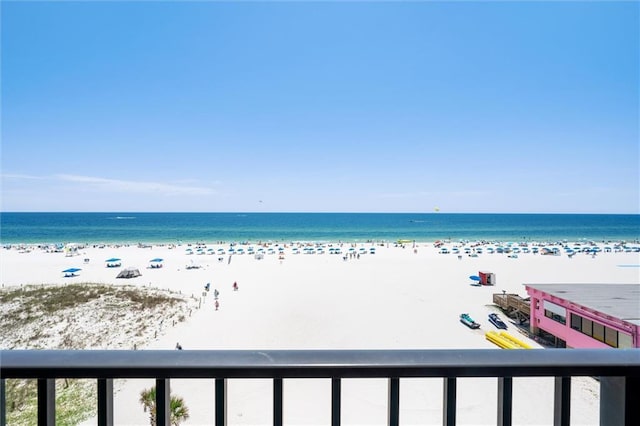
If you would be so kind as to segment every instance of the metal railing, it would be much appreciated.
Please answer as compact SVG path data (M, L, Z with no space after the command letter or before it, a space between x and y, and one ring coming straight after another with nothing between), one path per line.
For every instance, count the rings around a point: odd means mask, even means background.
M6 424L5 379L38 379L38 424L52 426L55 422L55 378L96 378L98 385L98 425L113 425L113 378L152 378L156 380L157 421L159 425L169 425L169 391L171 378L213 379L215 386L215 425L226 425L226 389L227 379L273 379L273 425L283 425L283 378L331 378L331 423L338 426L341 421L341 380L349 378L388 378L388 425L399 425L400 378L443 378L443 425L456 425L456 379L464 377L494 377L498 379L497 409L499 426L512 425L512 379L516 377L555 377L554 425L570 425L570 394L571 376L594 376L600 379L600 424L608 426L627 425L640 425L640 405L636 399L640 392L640 349L612 349L582 350L545 349L541 350L361 350L175 351L94 351L0 350L0 424Z

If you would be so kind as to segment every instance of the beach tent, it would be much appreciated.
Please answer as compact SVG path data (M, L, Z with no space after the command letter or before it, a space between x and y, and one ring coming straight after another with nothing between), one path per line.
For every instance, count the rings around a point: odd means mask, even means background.
M495 285L496 283L495 273L481 271L478 274L480 284L485 285Z
M108 268L115 267L120 267L121 265L121 259L119 258L110 258L105 261Z
M76 272L80 271L82 269L78 268L69 268L67 269L62 271L65 275L65 277L71 277L76 276Z
M163 263L163 259L161 258L155 258L151 260L150 261L150 267L153 268L160 268L163 266L162 261Z
M186 269L199 269L200 267L201 266L197 263L196 263L192 258L190 262L187 266L186 264Z
M133 268L129 267L131 268L126 268L121 271L117 276L117 278L128 278L126 279L137 277L142 275L138 269L137 268Z
M64 248L65 254L66 257L70 257L75 256L79 254L78 251L79 248L77 244L73 243L68 243L70 244L66 244Z

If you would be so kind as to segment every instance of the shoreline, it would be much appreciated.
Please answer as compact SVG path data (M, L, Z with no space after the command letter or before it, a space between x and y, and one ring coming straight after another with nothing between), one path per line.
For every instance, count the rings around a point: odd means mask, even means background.
M419 245L442 243L446 245L479 245L486 246L491 245L546 246L585 245L598 246L603 244L610 245L640 245L640 239L590 239L586 238L572 239L452 239L445 238L435 239L422 239L399 238L387 240L383 239L349 240L344 239L330 240L297 240L293 239L267 240L218 240L212 241L208 240L176 241L172 240L144 241L129 241L125 240L82 242L75 240L60 242L0 242L1 249L30 248L36 248L44 250L66 245L73 244L83 248L103 248L136 247L140 248L161 247L173 247L201 245L209 246L238 245L248 246L253 245L259 246L302 245L325 245L348 244L363 245L367 244L379 246L393 244L421 244Z

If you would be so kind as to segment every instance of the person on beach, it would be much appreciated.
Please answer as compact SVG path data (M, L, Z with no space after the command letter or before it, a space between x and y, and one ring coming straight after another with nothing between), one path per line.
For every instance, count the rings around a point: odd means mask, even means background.
M176 344L176 350L182 350L182 347L179 343L178 341Z
M214 299L217 300L219 295L219 292L216 288L214 291Z
M236 291L238 290L238 287L237 282L234 282L233 286L233 290Z
M218 311L219 307L219 303L216 299L215 304L215 310Z

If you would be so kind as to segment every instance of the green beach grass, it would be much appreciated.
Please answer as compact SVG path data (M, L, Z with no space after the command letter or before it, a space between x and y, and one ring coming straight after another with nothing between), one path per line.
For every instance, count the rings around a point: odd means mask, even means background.
M32 285L0 289L0 348L10 349L133 349L144 344L162 332L163 328L185 320L197 306L196 299L178 293L147 287L120 286L86 283L68 285ZM58 379L56 383L56 425L76 425L96 413L96 382L91 380ZM7 425L29 425L37 423L37 396L35 380L10 380L6 380L7 411Z

